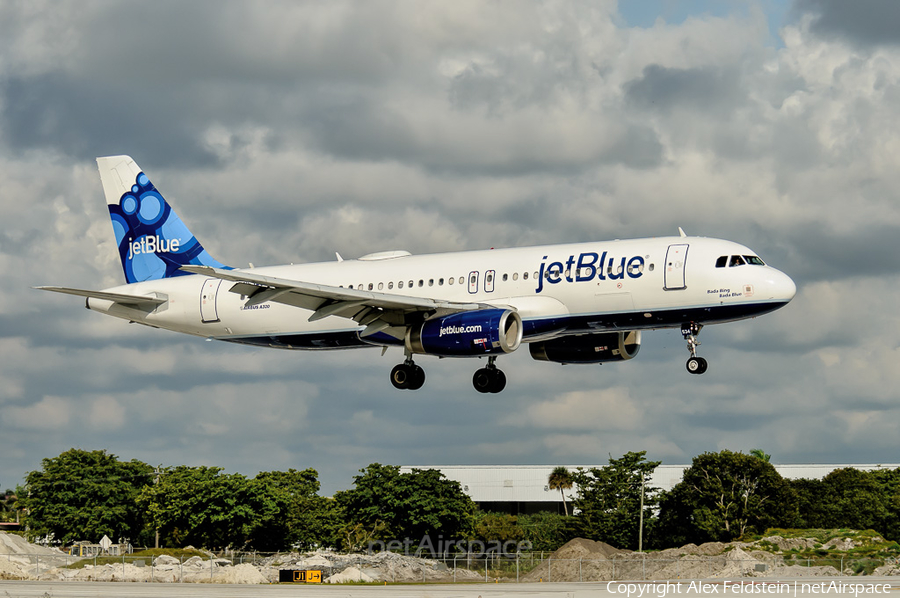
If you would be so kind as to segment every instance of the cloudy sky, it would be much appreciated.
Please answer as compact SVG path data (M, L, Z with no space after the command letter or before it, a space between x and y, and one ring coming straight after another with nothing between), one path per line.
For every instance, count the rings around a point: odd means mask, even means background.
M602 464L628 450L647 450L650 458L677 465L704 451L764 449L779 463L897 463L900 409L897 295L900 240L900 5L894 1L813 0L589 2L53 2L0 0L0 487L13 487L45 459L73 447L104 450L157 465L218 465L233 473L315 467L327 493L350 486L354 472L368 464ZM429 378L421 392L396 392L387 378L400 350L304 353L231 346L132 325L85 310L80 299L31 290L37 284L105 288L122 282L94 157L122 153L133 155L216 259L235 266L328 260L395 248L420 253L675 234L679 225L690 234L725 238L746 244L797 281L799 294L787 308L756 320L705 328L700 338L711 368L702 378L686 374L684 341L676 330L647 333L640 356L630 363L580 367L535 363L525 350L500 360L510 382L500 395L480 395L470 387L475 361L420 358Z

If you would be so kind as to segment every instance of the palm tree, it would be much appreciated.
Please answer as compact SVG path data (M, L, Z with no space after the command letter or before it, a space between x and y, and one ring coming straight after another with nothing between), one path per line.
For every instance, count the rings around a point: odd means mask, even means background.
M749 451L750 455L761 460L765 462L770 462L771 455L766 453L761 449L754 448Z
M565 515L567 516L568 514L564 490L572 489L573 483L571 473L563 466L555 467L548 478L548 487L553 490L557 489L560 491L563 501Z

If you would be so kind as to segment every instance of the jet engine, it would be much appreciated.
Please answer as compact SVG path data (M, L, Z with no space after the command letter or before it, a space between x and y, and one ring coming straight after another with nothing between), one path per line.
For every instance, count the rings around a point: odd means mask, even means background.
M458 313L426 320L420 327L413 326L408 329L406 343L408 350L413 353L434 355L444 357L464 357L488 354L510 353L516 350L521 343L523 332L522 320L518 313L509 309L485 309Z
M561 337L547 341L531 343L529 347L532 358L536 360L554 362L564 364L591 364L615 361L623 361L633 359L640 351L641 331L626 331L620 332L600 333Z

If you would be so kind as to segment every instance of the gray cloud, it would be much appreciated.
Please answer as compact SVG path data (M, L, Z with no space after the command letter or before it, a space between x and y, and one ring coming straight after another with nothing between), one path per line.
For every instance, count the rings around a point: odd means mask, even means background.
M7 77L0 86L2 105L0 120L4 138L10 151L18 153L29 150L50 148L82 161L91 160L98 155L122 153L140 143L147 158L162 166L181 165L209 166L215 163L215 156L197 143L204 125L182 111L182 107L197 104L186 100L184 92L170 90L160 93L152 89L137 90L110 80L106 85L76 79L64 73L48 73L27 77Z
M814 15L811 27L812 32L828 38L842 38L862 47L870 47L887 44L894 45L900 43L900 36L896 24L900 19L900 5L890 0L866 0L849 3L838 0L795 0L793 11L800 14L807 13Z
M897 48L887 41L871 56L851 51L825 28L843 9L827 3L797 5L820 16L783 27L784 46L772 49L763 15L694 16L679 24L632 30L616 24L613 4L452 3L395 2L261 5L241 2L132 4L101 2L39 6L0 3L0 274L5 282L0 305L0 481L10 487L45 458L73 446L100 448L153 463L218 465L240 472L312 466L321 470L327 493L349 485L353 472L369 463L603 463L609 454L644 449L668 463L683 463L704 450L765 448L779 461L885 461L900 428L895 310L900 187ZM397 393L386 378L401 352L293 353L214 343L132 325L85 311L81 299L30 290L43 283L103 289L123 282L93 158L120 152L133 155L212 254L231 265L327 260L389 249L428 252L674 234L681 225L690 233L744 242L799 283L793 304L767 317L703 329L701 350L711 368L701 379L686 374L684 341L676 330L647 333L638 360L585 368L535 363L523 351L500 360L510 386L489 402L469 388L474 362L420 358L429 380L419 393Z
M729 113L738 108L740 103L746 94L741 88L741 81L736 72L714 67L706 67L687 69L668 68L655 64L644 67L641 78L625 83L624 88L626 101L643 108L666 113L676 110L688 110L710 116L727 117Z

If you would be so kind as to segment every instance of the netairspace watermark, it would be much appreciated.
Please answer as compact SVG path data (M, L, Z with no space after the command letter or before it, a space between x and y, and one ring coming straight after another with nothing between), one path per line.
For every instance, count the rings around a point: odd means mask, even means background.
M837 594L858 596L868 594L885 594L891 592L891 585L886 583L846 583L837 581L805 582L798 581L786 582L763 582L725 581L718 583L709 583L697 581L687 582L634 582L628 583L611 581L607 583L606 589L611 594L621 594L628 598L654 597L663 598L670 594L692 593L709 594L783 594L796 596L800 594Z
M367 546L367 554L372 555L383 552L401 553L406 556L413 556L417 557L442 555L445 559L456 555L465 556L469 558L480 558L486 556L508 558L516 558L517 554L531 550L532 544L528 541L503 541L497 540L484 542L477 540L472 541L464 540L444 540L441 536L435 544L429 536L425 536L417 543L408 537L404 540L376 541L369 542Z

